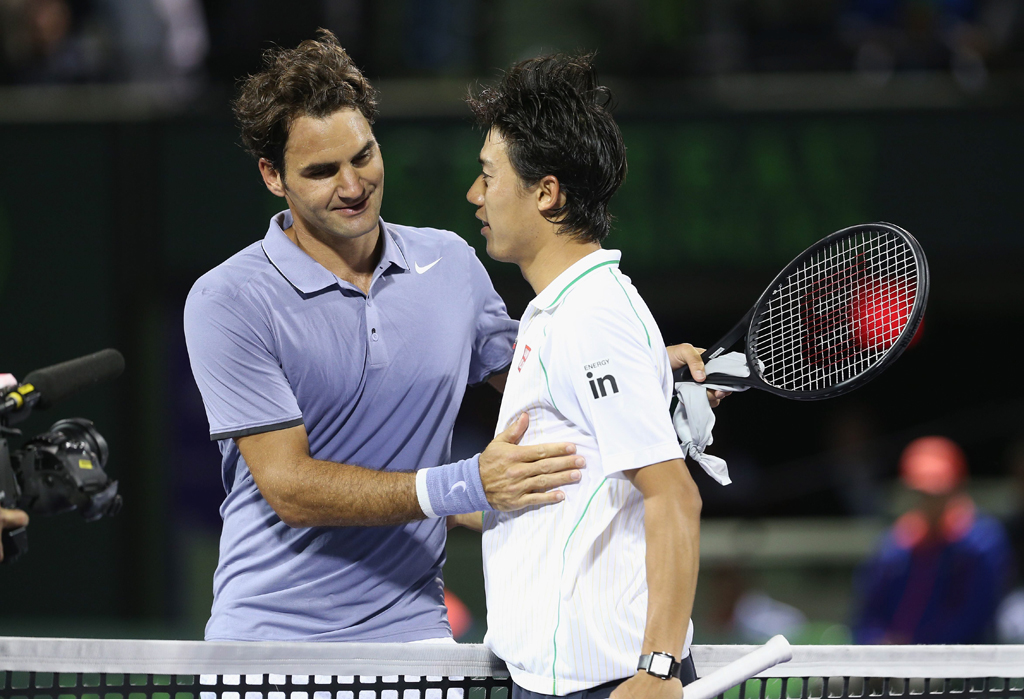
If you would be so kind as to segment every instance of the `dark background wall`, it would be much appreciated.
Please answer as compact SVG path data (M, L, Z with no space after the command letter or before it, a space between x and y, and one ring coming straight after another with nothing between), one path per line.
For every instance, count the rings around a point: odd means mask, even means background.
M613 202L617 228L606 245L623 250L623 267L652 307L667 340L708 343L727 330L781 266L811 241L846 225L881 219L901 224L920 239L932 263L933 294L921 339L891 371L856 395L824 404L799 404L753 394L733 397L720 409L715 451L729 458L737 484L724 491L699 474L707 517L870 515L878 487L893 475L897 451L911 436L938 431L962 440L977 475L1002 475L1005 451L1020 433L1022 380L1011 368L1024 310L1024 209L1020 202L1024 131L1020 112L1012 109L851 111L628 114L621 119L631 164L627 182ZM0 130L0 294L4 333L0 369L24 376L30 370L113 345L125 353L129 370L118 380L83 394L21 425L30 436L60 417L90 417L111 444L110 473L119 478L126 505L119 517L85 525L73 514L32 521L30 555L0 570L0 633L47 632L69 635L196 636L205 620L219 521L219 461L189 369L181 329L182 302L194 278L262 235L281 202L265 191L229 120L216 115L97 123L3 123ZM426 119L385 118L376 126L386 163L385 219L448 228L475 244L515 317L532 296L516 269L487 260L464 192L476 175L480 135L462 117ZM456 437L456 449L471 453L485 443L494 426L498 397L484 388L469 390ZM834 451L852 420L873 453L869 466L854 474L835 467Z

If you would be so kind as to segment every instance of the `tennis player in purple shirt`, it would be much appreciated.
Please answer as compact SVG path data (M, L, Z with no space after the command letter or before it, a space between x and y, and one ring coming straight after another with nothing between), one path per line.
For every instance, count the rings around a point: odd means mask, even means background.
M585 465L572 444L516 445L528 425L525 414L475 458L449 464L451 432L467 384L487 382L502 391L517 329L471 247L451 231L388 224L379 217L384 185L383 160L371 128L376 112L376 93L329 32L321 31L317 39L268 53L264 71L247 79L234 106L245 145L256 158L267 189L285 199L289 208L272 218L266 236L198 279L185 306L185 332L192 367L222 459L223 526L211 617L205 633L208 640L413 641L451 638L441 579L447 516L492 509L505 511L562 501L560 487L578 480ZM697 349L684 345L669 348L675 367L687 363L698 377L703 369Z

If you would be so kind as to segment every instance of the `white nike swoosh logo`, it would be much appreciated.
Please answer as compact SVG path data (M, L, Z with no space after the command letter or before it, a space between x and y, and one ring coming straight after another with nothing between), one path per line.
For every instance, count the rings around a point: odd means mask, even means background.
M467 485L464 481L460 480L451 486L448 495L449 497L455 494L456 490L460 488L463 492L467 490Z
M425 266L420 266L417 262L415 265L416 272L420 274L424 273L430 269L439 262L443 258L439 257L438 259L431 263Z

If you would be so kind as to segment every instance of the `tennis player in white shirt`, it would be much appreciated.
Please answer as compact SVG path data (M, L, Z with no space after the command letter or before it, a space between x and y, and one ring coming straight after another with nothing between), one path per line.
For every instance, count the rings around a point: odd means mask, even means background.
M512 699L565 696L577 699L679 699L682 689L679 670L692 677L690 616L698 572L700 496L686 466L669 415L673 379L666 347L648 308L619 266L620 252L600 247L610 228L609 201L626 174L626 156L621 134L608 109L609 92L599 85L589 57L550 56L515 64L497 85L468 100L487 136L480 152L481 172L466 196L476 209L491 258L516 263L537 294L522 318L502 402L497 432L528 413L529 427L520 443L571 441L588 460L579 483L561 488L565 500L557 507L531 507L514 513L483 513L483 550L488 612L485 644L508 664L515 685Z

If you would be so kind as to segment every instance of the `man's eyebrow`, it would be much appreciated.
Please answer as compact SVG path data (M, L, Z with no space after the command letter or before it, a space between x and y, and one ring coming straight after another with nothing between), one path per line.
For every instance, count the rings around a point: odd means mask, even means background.
M370 153L376 144L375 139L371 137L353 159L354 160L358 159Z
M329 168L338 168L338 162L334 161L324 161L311 163L302 168L300 172L306 174L321 170L325 170ZM375 139L371 138L365 144L362 148L351 160L357 160L365 156L371 152L376 143Z

